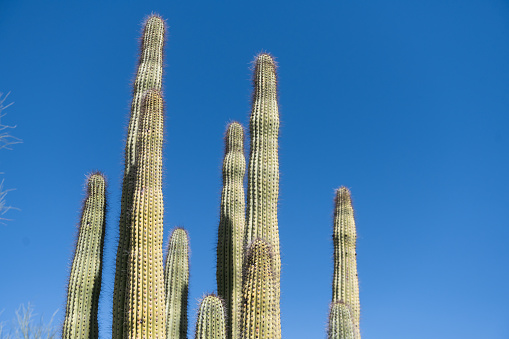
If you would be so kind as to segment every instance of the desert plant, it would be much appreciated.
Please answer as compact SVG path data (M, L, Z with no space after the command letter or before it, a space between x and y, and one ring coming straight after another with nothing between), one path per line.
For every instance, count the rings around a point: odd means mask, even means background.
M53 326L53 320L57 313L57 311L55 311L47 324L44 320L43 316L40 316L38 320L35 319L36 315L34 312L34 308L29 302L27 306L22 305L15 311L15 316L9 329L8 330L4 323L0 323L0 339L55 339L57 336L57 328Z
M226 339L227 335L226 331L225 310L222 299L216 295L210 294L204 297L200 303L196 324L195 339Z
M338 302L333 302L330 308L328 327L327 339L357 339L355 326L351 314L349 307L341 301L336 301Z

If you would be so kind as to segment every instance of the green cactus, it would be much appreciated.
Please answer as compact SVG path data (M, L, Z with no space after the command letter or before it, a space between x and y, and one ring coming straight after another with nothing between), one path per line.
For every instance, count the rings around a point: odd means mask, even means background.
M177 228L173 231L168 244L165 268L166 314L167 318L166 327L166 338L183 339L187 338L187 332L188 322L187 317L188 297L189 275L189 244L187 232L181 228Z
M359 330L360 306L357 268L356 257L356 231L353 207L352 207L350 191L345 187L340 187L336 192L334 218L333 238L334 250L334 273L333 278L332 301L335 302L341 301L351 308L353 321L357 334L360 339Z
M254 75L254 89L250 122L251 149L249 158L246 228L246 245L258 238L264 239L270 244L273 254L272 266L274 274L275 302L275 312L278 325L273 338L281 338L280 319L280 271L281 267L277 213L279 186L278 138L279 130L279 117L277 97L276 65L271 55L263 53L256 57Z
M87 179L87 192L83 205L78 238L68 286L66 311L62 334L62 338L71 339L81 338L86 339L99 338L99 333L97 316L101 283L102 261L105 230L106 206L106 186L104 176L100 173L93 173Z
M275 281L272 267L273 255L271 245L265 241L260 239L255 239L247 249L244 267L244 272L242 294L240 338L244 339L265 338L270 339L277 338L279 322L277 318L276 307Z
M329 315L328 332L327 339L357 339L355 326L353 321L349 307L344 303L340 301L332 302Z
M166 332L165 291L162 249L163 233L163 219L162 170L163 126L163 102L160 91L150 90L145 94L142 106L142 114L138 134L137 150L135 166L136 170L130 231L130 244L128 266L124 327L124 338L165 338Z
M135 174L133 167L135 163L138 127L141 113L142 98L144 93L149 89L161 90L162 82L163 58L163 49L166 28L165 23L159 16L153 15L146 20L141 41L141 48L137 74L134 84L132 105L125 150L124 174L122 187L121 210L119 225L119 237L116 261L116 269L114 285L112 338L120 339L124 337L123 333L127 280L127 267L130 233L129 227L131 220L131 213L133 201Z
M239 338L240 307L242 288L242 275L244 230L245 220L245 202L243 182L245 171L245 160L243 147L244 135L242 126L236 122L232 122L228 127L225 139L225 153L223 165L223 185L220 210L220 219L218 232L217 255L217 269L216 273L218 294L222 297L225 302L229 332L228 339Z
M204 297L201 302L200 305L197 318L195 335L195 339L226 339L227 335L225 318L226 318L225 310L222 299L215 295L211 294Z

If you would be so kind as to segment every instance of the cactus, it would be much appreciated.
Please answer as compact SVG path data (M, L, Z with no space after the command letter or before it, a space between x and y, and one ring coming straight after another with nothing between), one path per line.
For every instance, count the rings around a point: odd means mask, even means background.
M327 339L357 339L355 326L353 321L349 307L340 301L337 301L332 303L330 310L329 317L328 332Z
M266 241L259 239L255 239L247 249L246 258L244 265L245 270L243 280L242 297L240 338L244 339L263 338L272 339L277 337L279 329L279 323L276 312L276 303L275 282L272 265L273 259L272 247Z
M188 323L187 316L188 296L189 274L189 244L187 232L181 228L177 228L173 231L168 244L165 268L166 314L167 318L166 327L166 338L183 339L187 338L187 331Z
M251 143L248 176L248 182L246 228L246 244L258 238L265 239L271 246L273 255L272 266L274 275L275 303L275 312L278 325L273 338L281 338L280 321L280 270L281 266L277 214L277 209L279 189L278 138L279 128L279 119L277 95L276 65L271 55L263 53L256 57L254 75L254 89L250 122L250 129Z
M239 338L240 305L241 299L244 229L245 221L245 211L243 179L245 174L245 161L243 149L243 143L244 135L242 126L237 121L228 125L225 140L225 153L223 165L223 186L221 199L220 218L218 233L217 254L217 269L216 273L218 294L222 297L225 302L229 332L228 339Z
M163 102L160 92L151 89L145 94L142 106L142 114L138 134L136 161L136 171L130 232L130 245L128 267L124 327L124 338L165 338L166 325L164 276L162 252L163 228L162 165L163 130Z
M125 150L124 174L122 187L121 210L119 225L119 237L116 261L113 302L113 315L112 338L123 339L124 307L126 297L127 275L127 266L130 234L129 225L131 221L131 215L133 200L135 175L134 164L135 166L137 134L141 111L142 97L145 92L150 89L161 90L162 82L163 56L163 48L166 30L164 21L158 16L152 15L146 20L141 40L141 48L137 74L134 84L132 105Z
M87 192L83 205L78 238L68 286L66 311L62 334L62 338L75 339L79 338L90 339L99 337L97 314L101 284L102 261L105 230L106 206L106 185L103 175L99 173L93 173L87 179Z
M334 250L334 273L333 278L332 301L335 302L341 301L351 308L352 318L357 334L360 339L359 330L360 307L356 255L356 231L354 217L354 212L352 206L350 192L346 187L340 187L336 192L334 218L333 238Z
M215 295L211 294L204 297L201 302L200 305L197 318L195 334L195 339L226 339L226 332L225 311L222 299Z

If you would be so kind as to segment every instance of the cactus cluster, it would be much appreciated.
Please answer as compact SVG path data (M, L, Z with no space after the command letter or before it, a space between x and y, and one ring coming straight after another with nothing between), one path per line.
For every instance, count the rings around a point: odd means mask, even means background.
M229 123L226 133L218 233L216 278L218 295L206 295L200 303L195 330L195 339L218 338L227 339L281 339L280 300L281 267L278 220L279 170L278 147L279 121L276 64L273 57L265 52L256 57L254 64L252 109L249 126L250 141L249 166L247 172L244 154L244 129L238 122ZM175 228L168 242L166 259L163 265L162 242L163 234L162 156L164 121L164 105L161 93L164 46L166 27L161 17L153 14L145 21L126 142L113 302L112 338L116 339L153 338L186 339L188 330L189 240L187 232L182 228ZM104 177L94 173L89 179L78 243L71 273L63 334L64 338L98 338L97 318L105 219ZM334 253L333 294L329 317L328 338L360 339L359 322L359 297L355 251L356 233L349 190L341 186L337 191L333 233ZM244 191L244 180L247 175L247 195Z

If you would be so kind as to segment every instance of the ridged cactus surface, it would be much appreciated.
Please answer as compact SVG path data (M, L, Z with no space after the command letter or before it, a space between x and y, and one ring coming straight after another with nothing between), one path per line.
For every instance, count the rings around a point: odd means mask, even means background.
M356 256L356 230L354 218L354 212L351 201L350 191L345 187L340 187L336 192L334 218L333 236L334 252L334 266L332 302L343 301L351 310L354 324L357 332L359 328L360 309L358 280Z
M145 94L142 106L142 114L138 134L136 161L136 173L130 231L130 245L128 266L127 285L124 326L124 338L166 338L166 314L164 277L162 252L163 228L162 163L163 133L163 102L160 92L152 90Z
M125 149L124 172L121 203L121 211L119 225L119 236L116 263L116 269L114 285L112 338L119 339L124 337L123 332L124 315L125 311L124 306L126 298L127 274L127 267L130 233L129 227L131 220L131 216L135 178L133 167L135 163L137 135L141 112L142 98L146 91L152 89L160 91L162 84L163 58L163 49L165 37L165 22L159 17L154 15L149 17L145 23L141 40L140 56L136 78L134 83L132 104Z
M329 318L328 331L327 339L358 339L356 335L356 331L352 316L349 307L340 301L336 302L332 303L330 310Z
M187 232L181 228L176 228L172 233L168 244L165 268L166 313L167 318L166 329L166 338L183 339L187 338L188 319L187 318L189 275L189 242Z
M197 318L195 334L195 339L226 339L227 337L225 317L226 317L223 301L220 297L213 295L207 295L201 300Z
M254 89L250 122L250 129L251 143L248 174L246 245L258 238L263 239L270 244L273 254L272 264L275 284L275 314L280 324L280 271L281 266L277 212L279 189L279 170L278 149L279 117L277 97L276 63L270 55L263 53L256 57L254 75ZM274 337L281 338L280 325Z
M222 297L225 302L229 332L227 338L239 338L240 307L242 284L242 268L243 260L245 221L245 200L243 182L246 165L243 148L244 134L242 126L237 121L228 125L225 140L225 154L223 164L223 186L221 198L217 251L217 269L216 273L218 294Z
M69 281L65 318L62 333L62 338L69 339L85 338L90 339L99 337L98 321L97 316L101 281L102 263L105 229L106 207L106 186L104 178L101 173L94 173L87 178L87 194L83 204L79 233Z
M248 248L246 254L245 268L242 293L243 293L241 312L241 330L240 338L245 339L264 338L271 339L278 338L279 332L279 323L276 312L276 303L275 282L272 265L273 257L271 246L263 240L256 238Z

